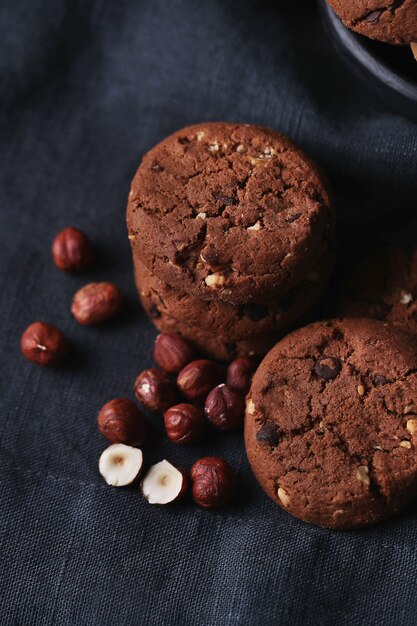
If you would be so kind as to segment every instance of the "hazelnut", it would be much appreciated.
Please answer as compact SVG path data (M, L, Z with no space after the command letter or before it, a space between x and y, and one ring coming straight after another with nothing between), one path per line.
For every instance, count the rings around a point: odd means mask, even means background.
M228 367L226 381L229 387L234 389L243 395L245 395L249 390L252 378L257 366L257 362L254 358L247 356L241 356L232 361Z
M134 383L134 391L137 398L148 410L155 412L163 412L173 405L174 405L177 399L177 395L175 387L170 377L164 372L155 368L150 368L139 374Z
M198 407L186 403L182 403L171 407L164 413L164 422L167 435L170 440L178 444L191 444L200 442L204 434L206 424L203 411Z
M143 455L141 450L136 448L125 445L121 443L117 443L108 447L101 455L99 461L99 471L107 483L112 486L125 486L131 484L140 474L143 464Z
M200 359L191 362L180 371L177 380L177 384L180 390L189 401L202 402L213 387L219 384L223 378L223 374L221 366L214 362L204 359Z
M190 474L192 485L192 495L195 502L200 506L204 508L218 508L228 503L233 498L235 483L235 472L227 462L220 458L214 457L204 457L196 462L191 469Z
M85 325L95 325L109 320L115 317L121 310L123 301L123 297L117 286L111 283L105 282L99 283L91 283L86 285L75 293L72 302L71 310L78 323Z
M159 504L163 505L171 503L180 499L185 495L188 487L188 479L185 471L181 468L176 467L166 460L164 460L150 467L150 468L142 480L141 487L142 494L150 504Z
M158 335L155 341L153 355L155 362L161 369L170 374L176 374L195 358L195 354L193 348L186 340L176 333L163 333Z
M38 321L29 325L22 335L21 340L21 350L24 356L30 361L42 366L49 366L54 365L62 360L65 355L67 348L67 342L65 337L61 330L50 324Z
M205 413L210 422L216 427L226 431L238 429L242 426L245 412L245 402L241 395L235 390L225 384L220 384L211 391L207 397L205 403Z
M81 231L73 227L67 227L59 233L55 238L52 245L52 254L53 260L58 269L65 271L80 271L88 268L91 264L93 257L93 252L91 243L88 237Z
M102 407L98 414L98 424L101 434L113 443L126 443L134 445L142 445L144 441L147 429L147 423L145 417L134 403L130 400L126 398L118 398L109 401Z

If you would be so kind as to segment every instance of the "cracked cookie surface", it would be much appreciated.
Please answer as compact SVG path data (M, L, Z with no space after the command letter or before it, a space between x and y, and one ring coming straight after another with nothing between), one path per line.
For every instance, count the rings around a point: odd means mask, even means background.
M417 0L349 0L328 0L329 4L339 16L348 28L373 39L395 44L408 44L417 41Z
M390 325L374 320L342 319L312 324L289 335L270 351L256 371L248 397L245 424L245 444L251 466L260 483L268 495L290 513L304 521L326 527L347 529L367 525L387 518L405 506L417 494L417 349L407 333Z
M371 254L360 262L351 273L341 288L337 314L346 317L367 317L389 322L417 335L417 249L407 251L399 248L384 248Z
M127 211L129 238L134 252L152 273L163 279L169 284L206 300L216 299L236 304L261 301L267 292L271 297L281 295L303 278L304 273L311 271L317 260L333 238L334 216L326 189L316 168L290 140L272 130L253 126L224 123L207 123L186 128L171 135L146 154L132 182Z

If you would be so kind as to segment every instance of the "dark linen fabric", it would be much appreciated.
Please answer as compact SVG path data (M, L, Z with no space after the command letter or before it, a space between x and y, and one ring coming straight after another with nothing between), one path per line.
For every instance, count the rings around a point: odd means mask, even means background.
M132 396L132 382L139 371L150 364L154 330L141 311L135 294L124 214L130 180L144 152L174 129L203 120L228 120L265 124L288 134L319 162L330 179L339 212L342 261L348 266L357 256L359 245L375 239L410 240L416 236L417 126L389 109L343 66L329 43L314 2L226 0L3 0L0 6L1 167L0 172L0 624L127 625L279 625L307 626L411 625L417 623L417 505L385 525L354 532L334 532L302 524L268 501L250 473L240 433L215 436L205 446L183 450L165 441L160 417L152 417L153 437L146 450L148 463L167 458L188 468L200 455L220 454L239 470L239 493L233 506L217 513L200 510L190 502L164 509L148 505L134 488L107 488L97 471L98 457L107 444L97 431L95 414L103 402L115 396ZM69 307L73 292L90 280L115 280L123 290L128 303L121 319L98 328L82 328L71 318ZM23 360L18 346L22 330L37 318L59 325L72 341L71 358L58 369L43 370ZM64 275L51 264L50 245L55 233L70 223L83 229L95 240L98 262L85 276Z

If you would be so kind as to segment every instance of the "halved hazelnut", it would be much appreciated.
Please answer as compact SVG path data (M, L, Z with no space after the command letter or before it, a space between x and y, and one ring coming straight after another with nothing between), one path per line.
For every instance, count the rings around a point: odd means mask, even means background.
M184 470L176 467L166 460L164 460L150 467L150 468L144 477L141 484L141 490L143 495L150 504L159 504L163 505L171 503L183 497L188 487L188 480Z
M101 455L99 461L99 471L107 483L112 486L125 486L131 484L140 474L143 464L143 454L141 450L124 444L119 443L109 446Z

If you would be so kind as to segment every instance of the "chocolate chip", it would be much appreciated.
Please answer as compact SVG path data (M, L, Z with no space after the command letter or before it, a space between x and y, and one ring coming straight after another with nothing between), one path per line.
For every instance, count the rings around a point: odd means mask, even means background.
M370 23L377 23L379 20L383 12L382 8L377 10L373 11L367 15L365 17L366 21Z
M214 247L207 247L201 251L200 256L203 262L213 269L218 269L222 268L222 264L219 258L218 253Z
M224 204L225 205L235 205L236 201L233 197L221 194L215 193L214 192L213 197L217 200L218 200Z
M280 439L279 433L278 429L276 425L272 423L267 423L260 428L256 434L256 439L259 443L263 443L267 444L271 446L275 446L279 443Z
M341 370L341 363L339 359L329 356L324 355L318 359L315 364L314 369L316 373L320 378L324 378L326 380L331 380L337 377Z
M373 379L374 385L378 387L379 386L381 386L386 384L390 381L388 379L381 375L376 375Z
M293 213L295 214L290 215L285 218L285 221L288 223L292 223L296 221L301 215L301 213Z
M267 306L256 304L251 303L242 305L241 310L241 315L255 322L262 320L268 315L269 311Z
M372 315L377 319L382 321L386 319L392 308L392 306L381 300L378 300L371 303L371 307Z

